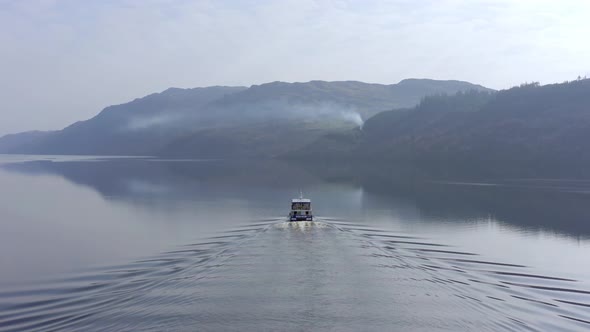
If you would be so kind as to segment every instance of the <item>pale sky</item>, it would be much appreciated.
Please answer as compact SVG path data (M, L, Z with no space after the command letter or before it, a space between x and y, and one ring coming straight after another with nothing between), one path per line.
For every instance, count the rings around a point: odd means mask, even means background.
M253 85L272 81L351 80L390 84L406 78L459 79L498 89L505 88L527 81L539 81L543 84L559 82L590 74L590 1L584 0L425 0L371 1L251 0L219 1L152 0L118 1L0 0L0 135L32 129L59 129L75 121L90 118L108 105L123 103L172 86L185 88L215 85Z

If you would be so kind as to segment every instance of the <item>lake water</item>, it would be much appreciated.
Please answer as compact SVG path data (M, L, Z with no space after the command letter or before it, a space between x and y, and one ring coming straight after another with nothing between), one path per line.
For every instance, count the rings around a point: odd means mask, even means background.
M213 330L259 331L263 330L408 331L584 331L590 328L590 182L576 179L462 178L453 175L431 177L415 171L345 165L296 165L279 162L241 162L137 158L0 156L0 331L101 331L105 330L180 331ZM285 222L291 199L301 190L313 201L315 222Z

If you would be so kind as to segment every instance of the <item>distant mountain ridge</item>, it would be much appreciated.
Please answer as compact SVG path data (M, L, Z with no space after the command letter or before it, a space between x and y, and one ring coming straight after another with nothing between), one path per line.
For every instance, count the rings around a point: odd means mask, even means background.
M10 152L14 150L18 150L23 147L36 142L54 133L54 131L39 131L35 130L33 131L29 131L13 134L8 134L0 138L0 149L5 151Z
M335 129L350 128L381 111L415 106L424 96L436 94L452 94L462 90L492 91L482 86L460 81L443 81L423 79L408 79L396 84L387 85L348 81L336 82L314 81L303 83L275 82L248 87L212 87L188 89L171 88L124 104L107 107L93 118L75 123L61 130L49 132L34 132L9 135L0 138L0 153L111 155L165 155L186 156L213 155L220 157L233 157L237 151L240 157L249 157L251 143L256 145L254 157L274 155L298 148L316 138ZM293 140L280 144L286 131L291 135L306 135L306 140ZM222 142L219 151L209 142ZM284 128L274 136L275 128ZM271 131L261 137L261 130ZM268 153L264 146L269 145Z

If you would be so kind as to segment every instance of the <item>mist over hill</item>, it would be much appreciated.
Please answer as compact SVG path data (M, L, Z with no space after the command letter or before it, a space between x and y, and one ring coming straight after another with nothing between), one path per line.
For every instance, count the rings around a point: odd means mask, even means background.
M214 87L187 89L172 88L124 104L107 107L93 118L75 123L61 130L50 132L32 132L0 137L0 153L110 155L160 155L214 157L267 157L288 152L306 145L325 134L360 126L364 120L382 111L403 107L414 107L423 97L435 94L449 94L468 90L490 91L481 86L459 81L442 81L422 79L409 79L393 85L371 84L353 81L337 82L312 81L305 83L293 83L275 82L248 87Z

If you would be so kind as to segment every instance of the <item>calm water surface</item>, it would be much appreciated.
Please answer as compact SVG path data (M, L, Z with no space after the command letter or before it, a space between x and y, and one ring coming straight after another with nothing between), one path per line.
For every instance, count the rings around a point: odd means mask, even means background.
M460 178L453 176L434 177L403 170L325 165L297 166L279 162L239 162L137 158L0 156L0 331L70 331L134 330L157 331L231 330L248 331L272 330L525 331L584 331L590 329L590 182L576 179ZM314 203L316 222L285 223L290 201L301 188Z

